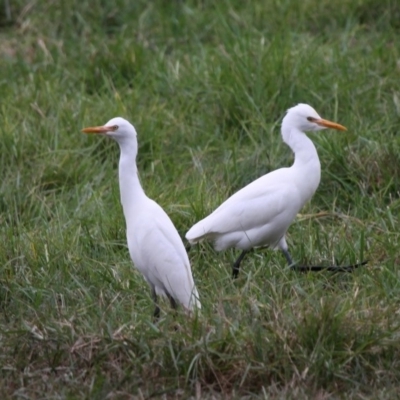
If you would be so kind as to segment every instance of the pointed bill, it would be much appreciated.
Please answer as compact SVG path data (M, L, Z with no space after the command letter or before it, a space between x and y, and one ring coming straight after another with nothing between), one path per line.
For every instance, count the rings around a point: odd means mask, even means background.
M82 132L89 134L104 134L110 131L110 127L104 126L97 126L95 127L89 127L82 129Z
M313 122L319 125L324 127L338 130L345 131L348 129L342 125L339 124L328 120L322 119L315 119Z

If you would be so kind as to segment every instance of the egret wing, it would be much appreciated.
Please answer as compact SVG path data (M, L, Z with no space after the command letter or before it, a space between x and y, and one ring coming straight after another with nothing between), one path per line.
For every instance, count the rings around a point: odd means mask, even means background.
M187 308L192 308L193 305L200 307L200 303L191 296L199 297L195 287L188 257L182 241L175 227L169 217L157 203L153 202L152 207L148 207L144 213L140 215L140 219L135 224L137 230L144 232L142 236L139 232L128 232L128 241L134 242L132 249L131 256L136 266L145 275L146 279L154 284L158 288L169 294Z
M190 241L195 242L205 237L220 234L238 231L245 231L253 229L259 226L270 224L277 218L282 218L282 214L286 214L289 223L294 217L301 206L296 185L288 185L287 181L288 169L277 170L258 179L245 187L233 195L223 203L210 215L193 226L189 231L186 236Z

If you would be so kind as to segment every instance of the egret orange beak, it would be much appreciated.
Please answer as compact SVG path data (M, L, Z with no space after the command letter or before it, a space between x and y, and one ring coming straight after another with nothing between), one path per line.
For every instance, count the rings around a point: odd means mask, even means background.
M342 131L346 131L348 129L342 125L338 124L339 123L332 122L328 120L322 119L317 119L313 120L313 122L319 125L324 127L338 130Z
M94 127L89 127L82 129L82 132L89 134L104 134L108 132L113 131L112 127L102 126L98 126Z

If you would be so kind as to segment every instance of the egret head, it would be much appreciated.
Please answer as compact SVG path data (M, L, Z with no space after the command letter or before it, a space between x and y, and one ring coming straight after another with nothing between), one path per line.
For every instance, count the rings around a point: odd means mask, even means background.
M90 127L82 129L82 132L87 133L100 134L108 136L116 140L117 142L121 143L132 140L133 138L136 142L137 135L136 131L132 124L123 118L117 117L108 121L104 126L100 126Z
M324 129L330 128L343 131L347 130L344 126L321 118L314 108L306 104L299 104L287 110L287 113L282 122L282 127L286 127L290 129L294 128L299 130L303 132L307 132L318 131Z

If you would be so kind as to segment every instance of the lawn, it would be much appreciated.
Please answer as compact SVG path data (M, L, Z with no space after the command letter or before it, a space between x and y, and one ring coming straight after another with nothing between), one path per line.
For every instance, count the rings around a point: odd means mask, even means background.
M392 0L255 0L189 1L104 0L38 1L8 0L0 5L0 171L0 341L1 399L145 399L150 398L245 399L394 399L400 391L400 226L400 2ZM193 224L211 212L230 195L262 174L293 163L292 151L281 141L280 124L286 109L300 102L312 105L322 117L346 125L348 132L324 131L311 134L322 163L322 179L319 189L289 229L287 240L294 260L303 263L331 265L370 261L352 274L297 273L289 269L281 253L267 250L253 252L244 260L238 281L231 281L231 265L240 252L233 250L216 253L208 242L190 248L189 255L203 306L201 314L189 319L181 309L175 315L165 300L159 322L152 321L153 306L148 285L132 265L127 249L117 176L119 148L111 139L81 134L82 127L103 124L116 115L125 117L135 125L139 142L138 166L144 191L167 211L182 237Z

